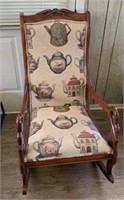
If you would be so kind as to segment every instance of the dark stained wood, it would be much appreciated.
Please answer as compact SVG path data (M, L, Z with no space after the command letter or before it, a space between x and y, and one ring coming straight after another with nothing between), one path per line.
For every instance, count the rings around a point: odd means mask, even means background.
M1 194L0 199L3 200L11 199L15 200L20 199L24 199L28 200L35 199L39 200L52 199L56 200L63 199L73 199L96 200L123 200L124 198L123 182L124 178L123 167L123 160L124 156L123 151L123 111L119 110L120 117L120 121L121 133L119 138L118 153L118 160L116 164L113 169L115 184L110 184L99 170L95 164L96 163L84 163L69 165L65 165L44 167L36 169L31 169L31 172L29 182L29 188L26 197L21 194L21 190L22 180L19 170L18 157L18 150L16 134L15 125L16 115L6 115L3 126L1 148ZM107 135L107 122L105 119L106 113L100 110L95 110L91 113L97 121L100 128L105 135Z
M57 19L65 19L79 21L84 20L82 21L87 21L87 15L85 14L78 13L71 11L70 11L66 9L59 9L61 10L55 9L52 10L50 9L46 10L40 12L33 15L27 16L23 16L23 13L21 13L21 17L22 15L25 23L26 23L44 21L42 20Z
M107 159L111 159L113 158L113 154L100 154L96 155L90 156L76 157L70 158L58 159L43 161L33 162L25 163L25 167L28 168L35 168L36 166L39 167L45 166L58 165L72 164L76 163L87 162L92 162L96 161L101 160L101 161Z
M20 168L23 180L23 194L27 194L27 189L29 176L29 172L30 168L36 168L40 166L55 165L72 164L82 162L92 162L97 161L98 165L103 173L109 180L109 181L113 183L114 181L112 174L112 168L113 166L116 162L118 154L117 151L118 136L120 131L119 124L119 116L118 112L114 107L110 106L109 106L102 100L97 96L90 83L89 72L88 67L89 53L90 31L90 13L88 12L81 14L77 13L64 9L61 10L55 9L51 10L49 10L43 11L34 15L29 16L25 16L21 13L20 19L21 27L21 31L23 51L25 71L25 86L24 97L22 107L20 113L17 117L16 123L16 127L18 134L17 133L18 138L19 160L20 164ZM87 37L86 56L86 65L88 73L87 72L86 98L87 102L86 103L88 112L91 112L89 111L88 100L88 95L89 93L92 97L107 114L109 118L111 128L109 133L108 134L108 144L112 147L113 151L113 154L102 154L87 156L78 157L62 159L58 159L41 161L26 163L25 164L24 157L28 140L30 123L30 101L29 94L30 90L28 80L27 60L26 51L26 42L24 30L24 25L27 21L29 23L37 22L45 20L49 20L47 19L65 19L79 21L87 21L88 27ZM103 163L102 160L107 160L106 164ZM27 119L26 125L25 122L25 118ZM89 114L91 117L90 113Z

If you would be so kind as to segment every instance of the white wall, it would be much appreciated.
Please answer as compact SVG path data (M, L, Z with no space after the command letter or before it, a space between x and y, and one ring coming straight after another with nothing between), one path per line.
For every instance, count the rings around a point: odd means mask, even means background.
M1 78L0 89L1 101L2 101L5 108L5 111L9 112L13 112L19 110L22 101L23 91L23 85L24 76L23 69L22 52L20 36L20 32L19 28L17 29L18 28L15 29L11 27L11 29L5 29L5 26L3 30L2 28L0 31L0 74Z

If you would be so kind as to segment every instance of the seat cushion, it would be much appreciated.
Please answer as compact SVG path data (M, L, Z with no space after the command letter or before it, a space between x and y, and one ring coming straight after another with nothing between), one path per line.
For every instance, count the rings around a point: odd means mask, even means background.
M30 135L29 139L28 144L26 159L27 162L34 161L51 159L72 157L89 155L103 153L112 153L112 150L103 138L88 115L88 114L84 108L80 106L72 106L67 105L63 106L52 107L40 108L32 108L32 118L30 131Z

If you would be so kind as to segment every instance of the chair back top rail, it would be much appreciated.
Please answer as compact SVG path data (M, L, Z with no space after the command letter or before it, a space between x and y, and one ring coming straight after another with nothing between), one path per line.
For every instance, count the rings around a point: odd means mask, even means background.
M58 9L54 8L56 9L50 9L42 11L32 15L29 15L27 16L22 13L21 12L20 16L23 17L25 23L35 22L39 22L44 20L55 19L65 19L77 21L89 21L89 17L90 13L88 11L85 13L78 13L65 9Z

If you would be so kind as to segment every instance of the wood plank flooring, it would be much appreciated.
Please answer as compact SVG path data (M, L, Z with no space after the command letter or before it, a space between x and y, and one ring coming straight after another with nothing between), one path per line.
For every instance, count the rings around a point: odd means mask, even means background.
M94 163L90 163L58 166L50 167L46 167L32 170L29 182L28 194L24 197L21 193L22 181L19 169L18 158L18 152L16 135L15 124L16 115L7 115L4 122L2 134L1 151L1 200L5 199L7 200L11 199L22 200L26 200L31 199L40 200L51 199L56 200L65 199L63 200L70 199L95 200L120 200L124 199L124 190L123 161L123 118L122 120L123 115L122 110L120 111L121 131L118 147L119 156L116 164L113 169L113 173L115 181L112 185L103 175ZM106 131L106 125L105 116L102 111L92 111L95 117L98 121L100 126L105 133Z

